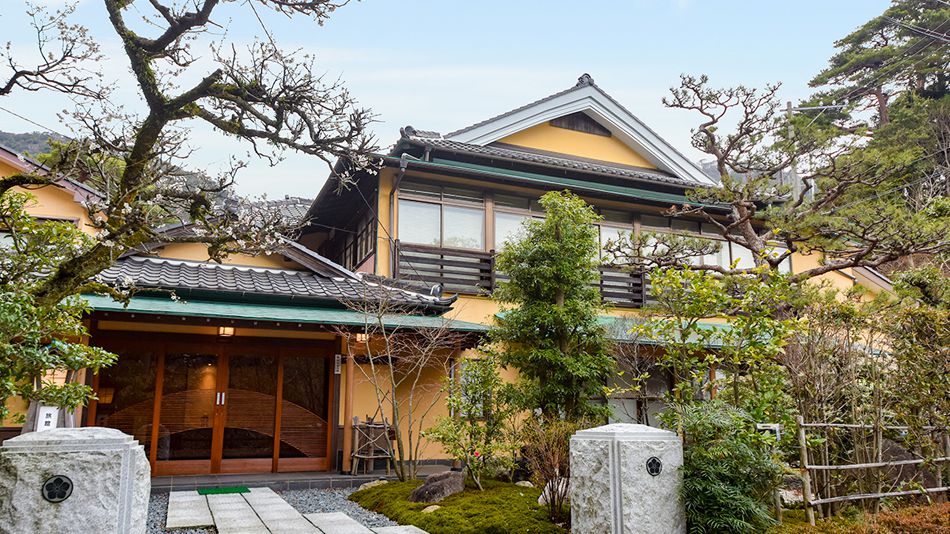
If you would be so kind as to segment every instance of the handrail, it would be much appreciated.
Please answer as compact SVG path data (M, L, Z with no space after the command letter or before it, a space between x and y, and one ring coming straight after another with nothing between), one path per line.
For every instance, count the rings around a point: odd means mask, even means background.
M495 263L496 251L486 251L436 247L438 246L405 243L395 240L394 278L419 281L431 284L442 284L447 291L471 294L488 294L496 288L498 283L506 278L502 273L497 272ZM616 307L629 308L638 308L643 306L648 286L643 273L630 271L607 265L599 267L599 278L593 285L598 288L605 302Z

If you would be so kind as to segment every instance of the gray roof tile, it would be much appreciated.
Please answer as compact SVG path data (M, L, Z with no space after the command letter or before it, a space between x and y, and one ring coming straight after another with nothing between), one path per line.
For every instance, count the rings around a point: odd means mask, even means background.
M685 180L668 173L661 171L618 164L613 164L580 158L563 157L536 151L522 150L511 145L488 145L484 146L459 142L446 139L413 135L405 138L415 143L462 154L466 154L538 164L552 167L650 182L663 183L673 185L695 187L696 183L691 180Z
M392 302L412 307L428 307L439 308L448 306L451 301L400 288L385 286L376 281L370 281L359 278L331 277L312 272L227 265L205 262L195 262L143 256L130 256L121 259L98 276L97 281L112 285L131 285L140 289L184 290L215 291L322 300L349 300L388 299Z

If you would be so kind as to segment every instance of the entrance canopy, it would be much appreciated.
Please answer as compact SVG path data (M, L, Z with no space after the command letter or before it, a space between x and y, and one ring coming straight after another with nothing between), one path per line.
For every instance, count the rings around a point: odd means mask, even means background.
M361 327L374 320L357 311L353 310L302 305L278 305L207 300L173 300L169 298L147 297L133 297L127 306L106 296L96 295L82 295L95 311L208 318L212 319L334 325ZM454 331L478 333L487 331L487 325L449 319L438 316L391 314L384 317L384 326L388 328L438 328L446 326Z

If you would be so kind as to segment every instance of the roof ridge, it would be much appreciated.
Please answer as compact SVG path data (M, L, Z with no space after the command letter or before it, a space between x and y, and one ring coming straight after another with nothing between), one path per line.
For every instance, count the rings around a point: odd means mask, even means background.
M452 137L471 130L486 124L555 98L587 86L591 86L600 89L594 82L593 79L588 73L584 73L579 77L575 85L567 89L555 93L505 112L452 132L445 134L444 138Z
M124 260L131 260L143 263L167 264L188 266L192 266L200 268L210 268L226 270L248 271L259 272L263 273L268 272L274 274L287 274L296 276L313 275L313 271L306 271L286 269L229 264L223 264L209 261L189 260L162 257L158 256L150 256L132 255L121 259ZM344 277L335 277L342 279Z

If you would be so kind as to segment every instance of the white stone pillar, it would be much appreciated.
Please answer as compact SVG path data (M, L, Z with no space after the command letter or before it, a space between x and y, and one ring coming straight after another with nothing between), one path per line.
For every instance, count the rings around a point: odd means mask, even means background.
M150 493L150 468L143 447L131 437L115 429L96 427L81 428L63 428L25 434L6 440L0 448L0 532L35 533L95 533L144 534L146 530L147 512Z
M577 432L570 440L571 479L570 486L572 531L587 534L679 534L686 532L685 510L679 493L682 482L681 468L683 461L682 442L675 433L639 424L611 424Z

